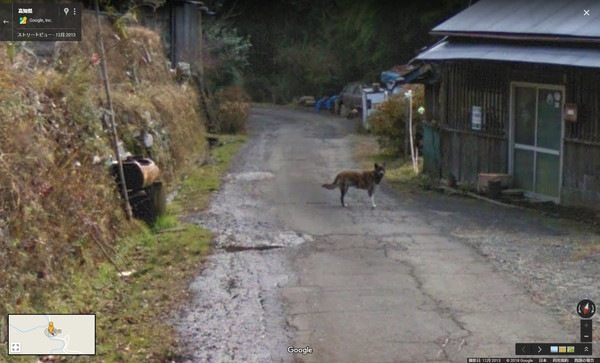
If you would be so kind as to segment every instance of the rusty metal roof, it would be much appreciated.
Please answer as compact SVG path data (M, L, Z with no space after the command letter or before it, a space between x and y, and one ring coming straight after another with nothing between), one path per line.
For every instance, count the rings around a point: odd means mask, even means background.
M480 37L502 37L522 39L561 39L578 38L585 40L600 41L600 1L596 0L482 0L432 29L432 34L440 35ZM587 10L589 15L585 15Z
M546 45L538 45L496 44L474 43L451 41L443 41L418 55L414 60L429 61L456 60L480 60L503 61L565 65L579 67L587 67L600 68L600 48L576 48Z

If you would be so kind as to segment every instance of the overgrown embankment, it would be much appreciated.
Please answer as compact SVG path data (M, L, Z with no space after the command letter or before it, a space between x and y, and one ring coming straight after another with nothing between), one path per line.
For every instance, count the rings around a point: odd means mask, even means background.
M174 263L190 254L197 262L208 249L209 234L187 224L173 234L157 235L138 223L125 221L114 183L107 169L113 155L107 123L109 119L99 70L95 22L91 15L84 14L83 42L48 45L22 43L0 44L0 210L0 317L10 313L97 313L97 354L103 356L102 361L161 361L173 355L175 343L167 328L153 329L158 313L162 315L167 309L158 302L170 302L169 277L180 278L179 268L169 275ZM163 172L163 180L173 185L181 175L207 156L204 126L197 94L191 86L178 83L168 68L160 36L146 28L117 26L103 19L102 34L106 43L109 74L119 135L125 149L135 155L145 155L154 159ZM209 166L213 183L228 161L226 157L217 167ZM0 343L6 344L6 319L0 319ZM153 141L151 147L144 143L149 134ZM0 360L6 360L6 350L0 350ZM167 225L177 225L176 217L171 218ZM117 268L128 273L126 277L118 275Z

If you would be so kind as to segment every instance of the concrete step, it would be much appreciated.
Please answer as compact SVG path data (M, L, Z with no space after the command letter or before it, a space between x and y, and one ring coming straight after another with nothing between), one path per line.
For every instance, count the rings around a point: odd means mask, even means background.
M524 197L524 195L525 191L520 189L506 189L502 190L502 196L513 197Z

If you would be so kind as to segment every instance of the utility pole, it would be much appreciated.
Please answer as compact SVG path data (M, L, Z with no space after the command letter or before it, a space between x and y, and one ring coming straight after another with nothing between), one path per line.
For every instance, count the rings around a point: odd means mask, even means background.
M115 156L117 160L119 176L121 184L121 192L127 219L132 220L132 212L128 196L122 161L118 146L118 138L115 120L114 110L111 97L106 60L106 54L103 39L101 33L101 27L99 5L99 1L95 0L97 27L97 37L101 54L101 70L106 97L107 104L109 109L112 140Z

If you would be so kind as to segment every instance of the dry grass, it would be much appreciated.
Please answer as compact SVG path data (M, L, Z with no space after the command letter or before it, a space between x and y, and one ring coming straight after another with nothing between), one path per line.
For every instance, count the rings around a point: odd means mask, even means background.
M583 243L581 242L577 244L575 250L571 253L570 258L573 261L582 261L587 259L591 256L596 256L600 255L600 239L597 234L589 236L591 237Z
M119 131L123 136L123 141L128 150L134 154L151 157L161 168L164 177L168 180L173 179L177 170L183 168L187 163L197 161L206 155L207 145L204 135L204 123L197 105L197 97L192 88L184 88L175 84L155 85L145 93L124 91L120 90L114 92L114 108L119 120ZM149 148L144 147L140 142L140 135L150 132L153 136L154 144Z
M105 170L91 162L95 154L108 149L107 143L100 138L102 131L97 118L98 113L92 101L89 75L80 69L72 69L67 75L48 68L35 70L32 77L25 54L17 54L14 63L2 62L0 70L1 78L6 83L2 90L2 119L13 121L0 127L0 183L3 187L0 193L0 251L0 265L8 267L0 272L0 291L4 295L1 311L21 311L22 306L33 310L43 305L35 292L42 288L52 288L63 281L70 272L62 266L82 265L97 260L102 254L100 247L110 250L116 238L115 227L121 218L113 186ZM83 249L90 250L84 256Z
M406 161L401 157L396 156L396 154L382 148L375 137L370 135L355 134L352 141L353 147L353 158L365 169L372 169L374 163L386 163L386 168L385 183L389 185L397 191L405 194L405 197L409 197L414 191L429 188L429 178L420 173L422 170L422 159L419 159L419 174L415 174L413 169L411 160Z
M65 42L60 44L48 58L38 58L20 49L24 44L0 44L0 120L11 120L0 124L0 267L0 293L3 298L0 304L0 316L9 313L70 313L98 311L97 296L103 292L74 279L94 276L114 270L106 255L126 267L127 261L119 260L121 252L128 242L134 246L141 241L124 242L124 237L132 231L125 222L114 183L104 165L107 156L113 154L108 131L102 120L104 103L99 68L90 63L96 50L95 20L84 14L84 39L80 44ZM155 158L167 181L173 180L189 164L203 159L207 153L203 119L197 105L195 91L175 82L166 67L166 61L159 35L142 28L127 28L127 35L104 20L102 30L108 50L107 58L120 137L132 153L140 153ZM153 133L155 144L149 148L141 148L139 138L145 133ZM111 296L122 300L123 292L115 291L109 286ZM85 287L80 295L70 296L69 291ZM4 341L4 328L0 327L0 341ZM120 42L112 35L120 31ZM131 307L140 302L131 301Z
M117 22L112 22L105 18L101 18L101 34L104 40L107 57L109 77L113 85L125 85L132 82L145 84L158 83L163 83L171 77L169 73L167 60L164 54L164 49L158 34L146 28L134 26L130 27L123 27ZM83 38L81 42L64 42L59 44L57 66L70 66L75 62L87 67L92 67L92 55L99 54L97 43L97 31L95 15L89 12L84 12L82 19L83 29Z
M242 133L246 131L246 122L250 113L250 98L244 90L240 87L232 86L219 91L214 96L211 103L216 110L216 113L218 121L218 131L222 133L232 134L237 133Z

